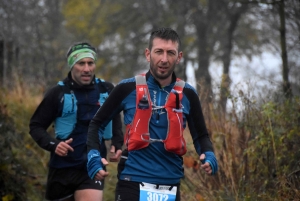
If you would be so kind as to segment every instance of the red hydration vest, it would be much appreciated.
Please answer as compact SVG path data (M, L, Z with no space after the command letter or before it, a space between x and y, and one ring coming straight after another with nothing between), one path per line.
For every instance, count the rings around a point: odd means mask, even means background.
M146 147L152 142L159 141L164 143L164 146L167 151L172 152L179 155L184 155L186 152L186 143L183 134L184 129L183 126L183 114L181 106L181 102L183 95L183 88L186 83L178 78L177 79L175 84L168 96L165 104L162 108L166 109L168 121L168 131L166 139L151 139L149 131L149 123L151 118L152 112L152 104L146 81L145 74L135 76L136 82L136 111L132 123L127 125L124 140L127 146L129 151L141 149ZM145 107L141 107L141 103L144 103Z

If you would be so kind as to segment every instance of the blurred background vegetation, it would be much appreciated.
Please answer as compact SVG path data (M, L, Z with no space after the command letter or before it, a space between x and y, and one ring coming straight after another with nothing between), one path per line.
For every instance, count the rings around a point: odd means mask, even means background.
M185 134L189 149L184 158L185 176L182 180L182 201L224 200L299 200L300 152L299 148L300 138L300 89L300 4L299 0L156 0L147 1L129 0L124 1L112 0L90 0L86 1L74 0L0 0L0 145L0 193L2 201L35 201L44 200L45 186L49 153L38 147L28 133L29 119L42 98L46 90L65 77L68 71L65 55L70 45L79 41L87 41L98 48L97 76L115 83L149 68L144 58L144 50L147 45L149 34L153 28L168 26L177 30L182 39L184 59L176 69L176 75L188 81L187 66L192 63L195 78L206 121L219 163L219 173L211 178L199 170L199 163L187 130ZM239 61L237 68L247 68L253 59L268 52L280 61L280 80L276 79L274 74L268 77L257 76L267 84L258 87L255 83L246 81L236 84L232 84L238 75L232 73L234 59ZM111 163L108 167L110 175L106 181L105 194L105 201L112 201L116 179L116 163ZM222 69L218 81L214 80L216 72L212 71L212 64ZM265 65L258 65L254 68L270 71L278 67L270 64L267 69ZM257 82L257 77L250 76L249 80Z

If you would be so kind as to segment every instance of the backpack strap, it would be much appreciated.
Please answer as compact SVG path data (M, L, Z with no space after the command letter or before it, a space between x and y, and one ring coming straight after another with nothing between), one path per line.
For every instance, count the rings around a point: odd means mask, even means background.
M57 84L61 89L61 91L58 96L58 102L59 102L58 106L57 115L55 116L60 117L62 116L62 112L64 105L63 106L64 98L64 94L71 94L72 92L69 87L68 83L67 83L63 81L59 81Z
M98 90L99 90L99 86L101 86L106 90L104 92L110 93L112 91L110 90L109 90L105 83L105 80L104 79L96 78L95 79L97 85L95 86L98 86Z

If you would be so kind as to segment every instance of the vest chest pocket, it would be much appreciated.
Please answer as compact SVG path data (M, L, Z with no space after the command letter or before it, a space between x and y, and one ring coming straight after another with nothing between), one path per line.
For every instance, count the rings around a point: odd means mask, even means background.
M55 130L56 138L61 139L67 139L73 130L76 122L77 111L77 107L76 100L74 96L74 94L64 94L64 103L61 117L57 117L55 120Z
M100 93L99 102L101 107L103 104L107 98L108 97L108 93L107 92L105 93Z
M76 98L75 100L74 94L64 94L64 104L62 112L62 117L64 117L72 115L77 111Z

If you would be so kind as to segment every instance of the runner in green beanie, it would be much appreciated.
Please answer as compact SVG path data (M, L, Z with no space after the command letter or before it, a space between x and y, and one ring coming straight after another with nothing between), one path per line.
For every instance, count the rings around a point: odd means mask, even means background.
M89 123L107 98L114 87L112 83L99 78L95 76L96 66L96 48L92 47L88 42L74 43L68 50L66 57L69 68L69 72L65 78L49 89L34 113L30 121L30 134L39 146L50 153L47 178L45 192L45 200L68 201L103 201L103 191L105 184L105 177L109 174L106 170L105 165L107 165L107 153L106 140L111 141L110 151L113 160L119 160L122 151L123 139L122 124L120 114L106 125L103 131L110 136L108 138L99 132L99 138L101 138L99 145L101 152L97 157L100 156L103 165L101 169L97 171L102 173L103 178L94 180L90 178L87 169L87 151L86 142ZM55 136L47 132L47 128L54 124Z

